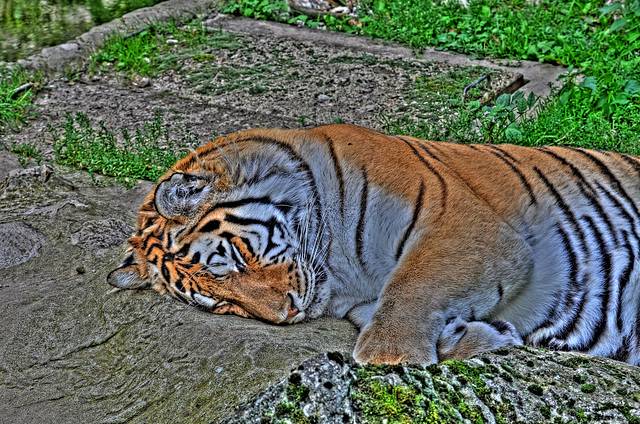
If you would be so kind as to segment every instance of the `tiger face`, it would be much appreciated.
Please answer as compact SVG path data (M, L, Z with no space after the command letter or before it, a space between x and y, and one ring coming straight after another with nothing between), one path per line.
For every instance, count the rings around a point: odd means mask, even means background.
M157 291L216 314L230 314L262 320L277 324L300 322L310 314L315 315L314 291L316 280L313 268L306 260L299 243L293 235L289 224L290 206L283 202L277 206L265 205L264 199L226 200L234 191L217 192L213 201L210 195L211 179L191 173L176 173L160 183L149 206L159 213L149 222L143 218L145 228L130 239L131 251L121 266L109 274L108 283L120 288L144 288L150 286Z

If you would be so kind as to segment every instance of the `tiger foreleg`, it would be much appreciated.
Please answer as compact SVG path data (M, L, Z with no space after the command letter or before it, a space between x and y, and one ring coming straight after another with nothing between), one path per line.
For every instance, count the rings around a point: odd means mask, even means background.
M434 228L434 235L422 238L401 260L382 291L370 321L364 325L354 350L354 358L361 363L372 362L432 364L438 362L437 343L450 318L460 317L472 321L488 319L499 310L502 302L514 297L528 284L533 262L530 248L517 232L500 220L491 221L489 215L484 221L470 225L459 231Z

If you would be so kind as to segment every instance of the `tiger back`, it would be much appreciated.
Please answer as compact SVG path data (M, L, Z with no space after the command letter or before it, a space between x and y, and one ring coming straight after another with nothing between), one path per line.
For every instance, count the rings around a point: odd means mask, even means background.
M349 319L361 329L353 357L362 362L399 362L432 363L438 360L437 340L445 334L448 352L457 352L447 325L457 319L472 323L469 336L489 339L477 351L523 340L526 344L609 356L636 364L640 362L638 302L640 298L637 266L640 187L640 165L636 158L619 154L567 148L528 148L515 146L461 145L426 141L404 136L389 136L351 125L331 125L308 130L250 130L218 139L182 159L163 177L141 206L137 232L129 241L131 249L121 266L108 275L109 283L120 288L151 288L214 313L239 315L275 323L293 323L326 315ZM509 323L518 333L508 338L482 324L494 321ZM478 353L461 347L458 356ZM475 346L462 338L458 346Z

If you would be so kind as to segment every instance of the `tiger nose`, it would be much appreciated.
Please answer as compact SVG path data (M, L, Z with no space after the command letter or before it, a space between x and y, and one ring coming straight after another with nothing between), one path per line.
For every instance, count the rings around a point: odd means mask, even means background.
M295 294L291 292L288 292L287 295L288 296L290 301L289 306L288 314L287 315L287 319L293 317L298 314L299 310L296 305L295 300Z

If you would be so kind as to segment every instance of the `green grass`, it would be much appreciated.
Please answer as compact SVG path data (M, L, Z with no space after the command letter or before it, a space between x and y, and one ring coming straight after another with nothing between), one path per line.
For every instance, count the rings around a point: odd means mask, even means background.
M244 46L238 36L219 32L212 32L204 29L201 20L197 19L188 23L179 25L176 21L171 21L165 24L153 24L136 33L125 35L114 33L105 40L104 46L90 57L90 68L93 73L106 72L113 70L132 76L136 75L153 76L170 69L180 69L182 61L189 58L199 62L206 62L215 58L203 50L203 47L236 50Z
M22 125L26 124L28 118L31 114L33 110L33 102L36 90L43 80L43 77L39 74L26 71L19 67L14 67L0 66L0 135L4 134L9 131L18 131Z
M156 180L191 148L198 146L198 136L184 129L179 130L177 134L170 134L160 113L156 113L154 120L137 129L134 135L123 129L118 137L115 132L105 126L103 121L94 126L86 115L77 112L76 116L68 116L65 124L58 128L49 127L52 136L56 162L63 165L109 176L126 187L131 187L139 179Z
M387 131L446 141L465 142L515 143L529 146L554 144L619 151L640 155L640 0L617 2L605 7L605 0L541 0L540 4L523 0L471 0L468 9L450 0L365 0L360 3L358 21L326 15L315 20L294 13L259 0L230 0L225 11L261 19L271 19L289 22L302 21L309 27L324 25L331 29L396 41L414 48L418 53L428 46L468 54L474 57L492 57L519 61L525 59L569 66L569 71L560 89L555 89L547 99L540 99L534 104L521 96L503 97L494 104L481 108L477 102L466 103L461 114L447 118L438 129L419 123L411 116L383 118L387 125Z

